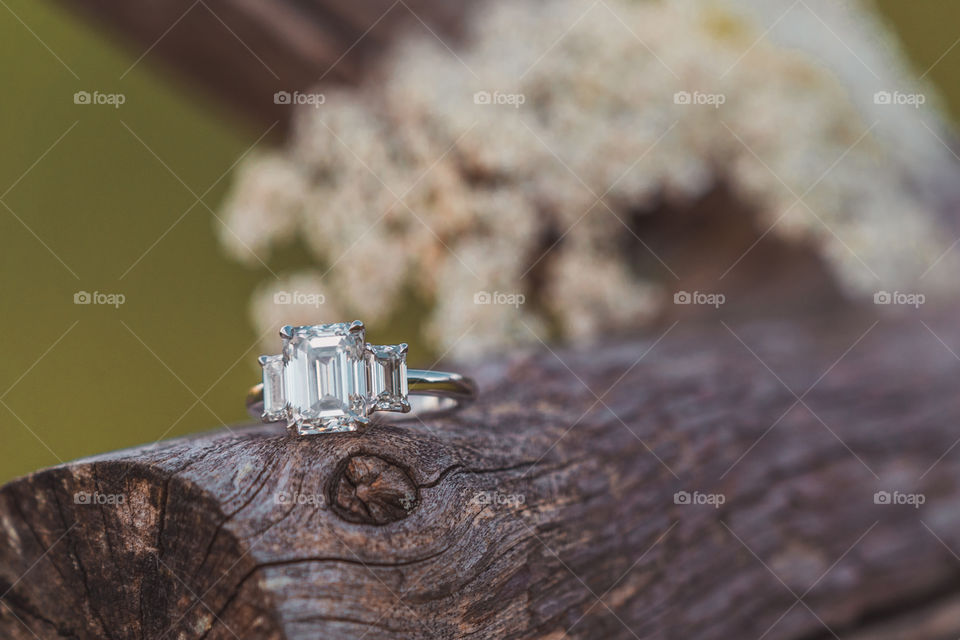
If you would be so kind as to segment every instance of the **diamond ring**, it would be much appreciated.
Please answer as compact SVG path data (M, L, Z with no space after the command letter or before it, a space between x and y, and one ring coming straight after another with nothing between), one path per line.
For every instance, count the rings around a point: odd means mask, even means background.
M407 344L373 345L366 342L363 322L355 322L281 328L282 354L259 357L264 379L251 389L247 398L247 411L266 422L286 422L288 428L301 435L354 430L371 421L373 412L399 412L403 419L450 411L472 401L476 394L476 385L471 379L455 373L406 369Z

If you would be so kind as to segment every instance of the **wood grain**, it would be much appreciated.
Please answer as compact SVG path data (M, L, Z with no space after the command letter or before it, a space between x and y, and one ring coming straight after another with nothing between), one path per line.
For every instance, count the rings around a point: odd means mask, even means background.
M862 313L810 321L680 323L668 332L608 343L596 349L549 350L473 368L484 384L480 402L456 416L406 426L376 425L361 433L295 439L267 426L233 428L82 460L14 480L0 490L0 638L562 638L781 638L947 638L960 634L960 511L957 491L958 360L940 341L960 350L960 333L953 311L878 318ZM876 491L923 495L924 505L875 504ZM723 504L678 504L676 493L685 492Z

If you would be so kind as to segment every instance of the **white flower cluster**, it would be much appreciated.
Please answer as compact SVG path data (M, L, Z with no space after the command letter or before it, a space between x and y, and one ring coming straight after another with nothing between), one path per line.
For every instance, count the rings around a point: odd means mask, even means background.
M659 262L639 270L635 254L648 251L632 227L639 211L655 210L662 201L680 207L724 183L759 213L758 227L778 237L816 246L849 293L860 294L913 282L946 247L934 213L904 188L890 149L873 136L837 79L804 53L771 44L759 29L713 2L609 0L592 5L574 0L555 0L548 4L495 2L476 15L471 43L454 54L429 34L408 40L387 65L376 88L327 92L324 107L301 111L288 149L248 160L227 204L223 244L239 259L265 258L297 235L307 246L316 265L294 282L273 283L270 291L309 286L325 296L323 307L301 309L304 321L319 322L358 317L374 327L399 312L411 291L430 304L423 330L439 351L465 356L553 337L580 338L638 327L659 313L676 281ZM269 290L258 293L254 319L264 329L287 311L271 309Z

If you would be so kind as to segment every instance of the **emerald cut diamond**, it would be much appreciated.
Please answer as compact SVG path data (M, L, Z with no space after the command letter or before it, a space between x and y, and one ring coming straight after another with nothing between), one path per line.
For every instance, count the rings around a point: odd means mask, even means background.
M404 343L397 345L367 345L366 352L368 377L368 391L373 410L406 412L411 411L408 396L408 381L406 359L408 345Z
M282 331L283 384L288 424L295 427L300 435L335 431L352 431L365 422L368 411L366 385L367 378L364 359L364 326L360 321L356 322L296 327L284 327Z
M264 375L259 397L263 400L258 412L263 420L269 422L286 421L287 426L301 435L341 431L352 431L369 422L368 416L376 411L407 412L412 411L408 396L407 345L371 345L366 343L363 322L355 322L307 326L286 326L281 329L282 351L281 355L265 355L258 358ZM257 400L248 400L248 407L253 407Z

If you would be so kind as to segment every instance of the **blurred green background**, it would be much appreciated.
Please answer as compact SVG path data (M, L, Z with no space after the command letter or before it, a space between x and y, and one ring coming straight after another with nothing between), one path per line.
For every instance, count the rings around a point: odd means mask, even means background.
M144 52L122 46L110 35L48 2L1 0L0 19L3 84L0 105L0 255L2 262L0 332L0 481L70 459L242 421L244 392L258 377L256 337L248 319L246 301L263 274L229 261L218 248L214 215L230 183L229 169L265 132L170 78ZM960 101L960 46L955 47L960 3L884 1L879 5L901 36L916 68L924 70L943 56L928 76L940 89L955 119ZM124 93L126 101L121 108L73 104L74 92ZM76 291L123 294L125 301L121 307L73 304Z

